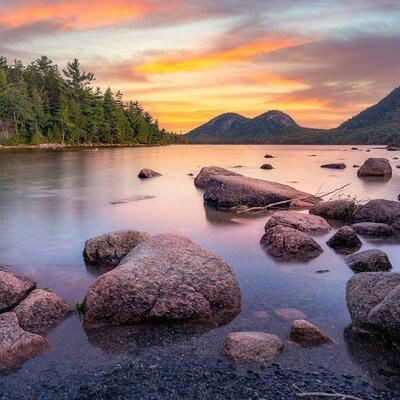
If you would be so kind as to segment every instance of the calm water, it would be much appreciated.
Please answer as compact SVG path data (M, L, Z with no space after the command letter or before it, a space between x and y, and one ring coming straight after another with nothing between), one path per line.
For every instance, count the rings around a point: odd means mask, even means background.
M322 192L351 183L344 193L362 200L381 198L396 200L400 190L400 170L394 169L392 180L358 180L353 164L360 164L370 156L383 156L391 159L397 154L380 149L350 151L348 146L174 146L159 148L127 148L56 152L4 151L0 153L0 264L10 265L17 271L36 279L39 287L48 287L64 297L72 304L82 301L87 287L96 278L96 272L86 269L82 256L84 241L95 235L121 229L137 229L151 233L174 232L185 235L227 260L236 271L241 286L243 302L241 314L228 325L206 332L193 331L187 327L154 327L107 332L97 336L86 335L77 316L73 315L47 335L52 343L52 350L26 363L19 369L0 377L0 394L5 398L49 398L75 398L87 380L96 379L129 361L140 370L142 360L147 359L147 368L172 361L177 369L187 369L194 357L211 369L219 362L227 362L219 351L225 334L235 330L261 330L288 338L289 324L278 320L273 314L274 309L280 307L294 307L306 313L311 321L329 333L339 344L334 348L301 349L290 347L275 360L283 366L304 371L313 371L313 365L322 364L332 373L352 375L380 389L389 390L400 386L397 359L386 349L343 334L350 321L345 302L345 283L353 275L340 256L324 245L329 235L315 237L325 251L319 258L307 263L278 263L264 253L259 244L268 214L248 217L233 215L210 208L203 204L201 191L195 188L189 173L196 174L204 165L218 165L229 169L238 164L243 168L233 170L245 175L289 184L301 190L314 193L323 185ZM388 253L394 266L398 270L399 245L396 239L372 241L363 238L363 249L380 248ZM145 166L162 173L161 177L143 181L137 178L138 171ZM319 165L329 162L345 162L349 167L345 170L320 169ZM268 160L276 169L266 171L259 169L265 153L272 153L276 158ZM268 310L272 316L268 319L259 318L258 310ZM317 269L330 269L330 273L316 274ZM132 200L118 205L111 202L126 199ZM391 160L394 167L398 161Z

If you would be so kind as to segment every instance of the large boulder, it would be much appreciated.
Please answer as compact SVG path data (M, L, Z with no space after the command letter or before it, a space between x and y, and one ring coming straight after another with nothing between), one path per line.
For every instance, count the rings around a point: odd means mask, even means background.
M19 326L16 314L12 312L7 312L0 315L0 370L5 370L16 366L28 359L38 355L50 347L49 341L41 336L25 331Z
M313 239L305 233L298 230L280 225L281 226L276 226L266 231L262 237L260 243L263 248L274 257L284 260L296 259L305 260L316 257L322 253L323 251L320 245Z
M331 230L330 226L324 218L317 216L291 211L276 211L267 222L265 226L266 231L271 228L280 225L296 229L303 232L310 233L325 233Z
M317 203L310 210L310 214L320 216L326 218L326 219L341 220L345 221L350 219L352 215L355 208L355 204L352 200L344 199L338 199L340 200L335 200Z
M354 222L371 222L384 223L392 225L396 228L398 227L400 220L400 203L396 201L392 201L383 199L374 199L361 206L358 206L353 215Z
M328 335L312 324L305 320L301 319L293 321L290 332L290 339L294 342L303 346L315 346L334 343L334 342Z
M392 175L392 168L389 162L386 158L368 158L360 168L357 173L361 177L383 177Z
M96 265L107 266L115 266L136 246L140 243L150 238L151 237L147 233L129 230L123 230L100 235L92 238L86 241L83 254L86 263L96 266Z
M325 164L321 165L321 168L330 169L344 169L346 168L346 164L342 163L331 163L329 164Z
M274 182L251 178L243 176L215 176L210 179L204 193L204 201L209 204L220 207L232 207L242 205L253 207L264 207L273 203L295 199L302 198L312 201L318 201L318 197L297 190L289 186Z
M54 293L41 289L37 289L32 292L13 310L17 317L21 328L32 333L41 333L54 326L60 322L72 311L70 305L63 299Z
M392 267L389 259L386 253L378 249L370 249L346 257L345 261L347 264L355 273L366 272L389 271Z
M161 174L153 170L146 168L144 168L139 172L138 177L141 179L145 179L154 177L161 176Z
M348 226L342 226L327 242L328 246L338 250L343 249L347 249L351 250L357 249L361 247L362 245L361 241L354 230Z
M194 183L196 187L201 188L205 188L208 184L211 178L218 175L219 176L237 176L241 175L231 171L230 171L220 167L214 166L211 166L207 167L203 167L200 171L199 173L194 180Z
M351 225L352 229L357 233L361 235L370 236L390 236L395 234L395 231L393 227L389 225L384 223L366 222L359 222Z
M227 339L223 343L222 349L224 353L233 360L237 362L263 362L280 354L284 349L284 343L282 339L274 335L261 332L235 332L228 335Z
M400 339L400 314L398 310L400 301L400 274L387 272L376 272L372 273L361 273L354 276L347 282L346 295L348 309L350 313L353 324L353 330L360 332L366 332L382 334L386 335L395 339Z
M240 311L241 303L240 289L234 272L226 262L183 236L172 234L163 234L154 236L135 247L122 261L118 267L96 279L90 286L87 292L84 304L84 323L87 328L96 325L121 325L162 320L190 320L216 324L222 323L232 318Z
M0 313L11 309L14 307L23 299L36 287L36 283L32 279L14 274L5 267L0 265Z

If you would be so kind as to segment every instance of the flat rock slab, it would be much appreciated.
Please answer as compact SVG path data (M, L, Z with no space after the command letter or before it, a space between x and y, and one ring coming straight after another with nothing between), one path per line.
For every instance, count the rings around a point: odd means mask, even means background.
M347 264L355 273L366 272L388 271L393 268L386 253L378 249L370 249L346 257L345 261Z
M323 217L327 219L340 220L346 221L350 219L352 215L355 208L355 205L353 201L345 199L338 199L340 200L335 200L317 203L310 210L310 214L319 216Z
M129 230L123 230L100 235L92 238L86 241L83 254L86 263L95 266L116 266L134 247L145 240L149 239L151 237L147 233Z
M383 199L375 199L370 201L363 205L358 206L353 215L353 222L368 222L385 223L391 225L396 229L400 226L400 202L387 200Z
M346 168L346 164L342 163L331 163L329 164L325 164L321 165L321 168L330 169L344 169Z
M128 254L117 268L100 276L89 286L84 305L84 324L86 328L96 325L120 325L157 321L198 321L209 324L220 324L232 318L240 311L241 303L240 289L234 272L226 262L183 236L172 234L162 234L154 236L138 245Z
M0 313L11 309L17 305L30 292L36 287L36 283L32 279L25 277L20 276L13 273L3 266L0 266Z
M305 233L298 230L280 225L281 226L276 226L266 231L262 237L260 243L263 248L274 257L283 260L281 261L286 261L294 259L303 260L314 258L320 255L323 251L320 245L313 239Z
M390 236L395 234L395 231L393 227L389 225L384 223L366 222L354 223L356 224L351 225L352 229L357 233L361 235L382 237L383 236Z
M241 176L241 175L223 168L215 166L210 166L208 167L203 167L200 171L198 175L196 177L194 181L195 186L199 188L205 188L208 184L211 178L211 177L218 176Z
M388 177L392 175L392 168L389 162L386 158L368 158L360 168L357 173L358 176L363 177L383 177L388 176Z
M284 343L282 339L274 335L261 332L236 332L229 334L222 347L223 353L236 362L264 362L280 354L284 349Z
M0 315L0 370L6 370L16 366L28 359L38 355L50 347L49 341L41 336L25 331L19 326L16 314L12 312L7 312Z
M276 211L267 222L265 226L265 232L269 229L279 225L289 227L303 232L310 233L325 233L330 231L331 227L325 219L321 217L292 211Z
M351 227L347 226L343 226L327 241L327 245L335 249L341 250L347 249L352 250L359 249L362 245L362 243L355 231Z
M306 197L308 201L319 201L318 197L297 190L289 186L274 182L251 178L243 176L213 176L210 180L205 189L204 196L204 201L209 204L220 207L232 207L242 205L250 207L264 207L273 203Z
M72 310L69 304L63 299L54 293L41 289L37 289L32 292L13 310L17 316L19 324L24 330L34 333L41 333L55 326L65 318Z
M347 304L353 324L353 329L358 332L367 332L387 336L396 340L400 339L400 314L398 310L400 302L400 274L387 272L376 272L372 273L361 273L354 276L347 282L346 295Z
M302 319L293 321L290 332L290 339L294 342L301 345L306 347L313 346L317 346L327 344L331 344L335 342L325 333L315 326L309 322Z
M153 170L146 168L145 168L141 170L138 175L139 178L144 179L161 176L161 174Z

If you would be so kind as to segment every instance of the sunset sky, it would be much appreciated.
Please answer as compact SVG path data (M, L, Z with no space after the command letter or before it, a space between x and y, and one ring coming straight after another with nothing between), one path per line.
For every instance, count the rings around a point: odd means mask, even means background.
M215 116L225 112L236 112L251 117L271 109L278 109L288 113L301 125L313 127L333 127L378 100L400 84L400 0L322 0L318 1L298 0L246 0L185 0L139 0L0 0L0 55L29 62L45 53L62 67L67 61L77 57L86 69L94 72L97 78L96 84L104 89L109 86L124 93L126 100L137 99L159 119L161 127L178 132L186 132Z

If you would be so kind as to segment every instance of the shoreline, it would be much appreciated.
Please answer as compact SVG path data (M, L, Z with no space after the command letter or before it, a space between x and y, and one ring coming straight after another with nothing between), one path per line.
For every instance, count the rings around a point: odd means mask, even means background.
M84 149L109 148L132 147L154 147L165 146L158 144L110 144L82 144L76 145L53 143L44 143L46 144L31 145L27 144L7 145L0 145L0 151L3 150L54 150L77 149Z

